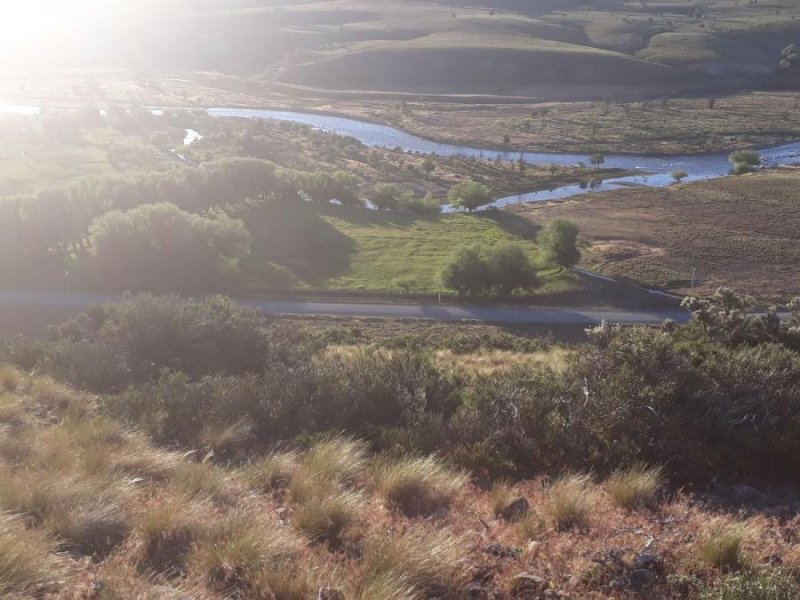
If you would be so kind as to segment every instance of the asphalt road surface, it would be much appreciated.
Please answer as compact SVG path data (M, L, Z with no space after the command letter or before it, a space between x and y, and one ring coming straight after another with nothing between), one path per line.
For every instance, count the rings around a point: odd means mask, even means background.
M240 304L260 309L264 314L275 315L330 316L343 317L374 317L408 319L426 319L440 321L457 321L468 320L490 323L544 325L593 325L604 321L610 323L652 325L670 319L682 323L688 321L688 313L678 309L637 309L619 310L600 308L501 306L378 303L237 299ZM69 293L0 292L0 305L12 307L24 307L29 310L37 307L79 310L97 304L124 301L122 296Z

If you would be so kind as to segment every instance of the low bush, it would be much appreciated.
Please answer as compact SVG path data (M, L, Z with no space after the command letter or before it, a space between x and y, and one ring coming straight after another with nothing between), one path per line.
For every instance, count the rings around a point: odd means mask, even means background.
M800 584L796 575L785 569L779 569L772 571L754 572L739 574L727 577L702 591L699 595L699 600L793 600L800 597Z

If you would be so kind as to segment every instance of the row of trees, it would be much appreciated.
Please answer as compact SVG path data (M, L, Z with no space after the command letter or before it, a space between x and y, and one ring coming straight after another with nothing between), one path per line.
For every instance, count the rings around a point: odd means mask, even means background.
M522 246L507 242L492 246L484 245L475 245L459 248L444 267L442 274L442 284L462 296L488 296L492 295L509 296L516 292L527 292L536 288L540 283L534 264ZM537 239L539 258L542 264L554 266L569 267L577 263L580 258L578 243L579 228L573 223L562 218L551 222L540 231Z

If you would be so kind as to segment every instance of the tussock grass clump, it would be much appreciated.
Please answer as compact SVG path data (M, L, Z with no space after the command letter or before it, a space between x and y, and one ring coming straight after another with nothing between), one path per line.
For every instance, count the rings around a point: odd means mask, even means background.
M305 472L312 473L317 477L330 480L345 485L353 485L366 468L367 460L367 444L362 441L339 436L335 436L322 441L314 445L305 455L302 462L302 467Z
M355 519L364 503L364 499L361 493L347 490L340 491L331 491L324 495L310 497L297 508L294 514L293 522L298 529L303 532L314 542L326 542L337 545L345 531Z
M379 490L388 501L409 516L425 515L448 507L457 491L467 484L467 477L462 473L450 469L438 458L430 456L418 458L408 458L396 461L382 461L375 465L374 470L375 481Z
M495 517L500 517L505 509L512 500L513 496L513 491L511 483L507 480L501 480L493 483L489 491L488 497L490 506Z
M698 545L699 556L707 565L719 568L735 570L745 566L747 562L744 552L744 546L746 542L752 535L752 529L747 523L739 522L730 522L722 518L718 518L711 521L699 538Z
M351 594L354 600L417 600L421 597L408 582L406 578L390 573L385 573L379 575L366 578L361 584L355 594Z
M285 488L290 484L299 464L299 458L296 452L284 452L271 454L247 465L242 472L242 477L250 488L263 492Z
M48 517L43 525L62 541L61 547L68 552L102 559L127 538L132 529L130 520L120 507L114 503L98 499L97 501L55 512Z
M516 524L516 531L518 536L523 543L534 540L542 534L546 529L546 523L541 517L532 513L526 516Z
M40 585L59 580L67 571L67 566L63 557L55 552L55 543L41 531L27 529L20 518L0 514L0 596L26 593Z
M401 534L394 534L386 532L375 534L365 540L363 551L363 559L371 576L400 577L411 586L429 595L442 594L456 590L460 584L460 570L469 548L468 540L463 536L447 530L426 524L416 526Z
M204 537L206 530L206 524L200 507L180 495L157 499L139 517L136 529L136 533L143 545L142 560L146 569L161 573L176 574L182 573L188 556L193 544ZM203 507L209 512L208 507Z
M589 525L591 515L597 498L597 494L592 485L590 477L584 474L568 474L560 478L549 486L544 507L546 513L552 520L557 529L563 530L575 527L584 528Z
M606 481L604 485L606 491L614 502L623 508L632 510L642 507L654 508L657 503L657 495L663 484L663 470L659 468L651 468L640 463L627 468L616 470Z
M205 579L214 589L221 590L240 589L249 585L257 575L271 571L279 573L289 568L288 561L297 555L303 547L301 539L288 527L266 521L254 507L249 510L244 507L232 512L210 527L206 538L197 544L189 558L190 570Z
M7 392L16 392L21 386L23 382L23 376L16 368L10 365L2 364L0 367L0 390Z
M208 463L180 462L173 471L171 479L173 487L189 499L201 501L209 499L218 502L228 502L231 497L231 481L225 470Z

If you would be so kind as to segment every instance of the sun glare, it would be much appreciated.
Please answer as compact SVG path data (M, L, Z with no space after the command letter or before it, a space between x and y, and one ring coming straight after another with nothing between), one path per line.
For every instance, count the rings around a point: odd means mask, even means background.
M36 40L62 32L66 32L85 22L92 20L102 4L101 0L0 0L0 34L7 40L11 39L15 41Z

